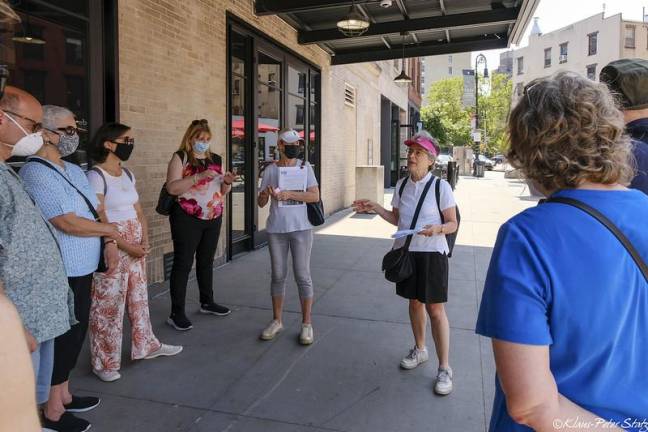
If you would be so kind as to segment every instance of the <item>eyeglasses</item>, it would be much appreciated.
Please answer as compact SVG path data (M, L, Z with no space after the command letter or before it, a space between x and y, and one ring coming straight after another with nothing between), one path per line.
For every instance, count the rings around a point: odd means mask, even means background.
M123 142L122 142L115 140L110 140L110 142L118 144L134 145L135 141L134 138L126 137L124 139L123 137Z
M62 127L55 130L54 130L47 128L43 128L53 133L58 133L56 134L64 133L65 135L72 136L76 134L79 134L83 132L86 132L86 130L81 128L70 126L66 126L68 127Z
M191 124L193 126L197 125L206 126L208 125L208 121L205 119L201 119L199 120L193 120Z
M6 113L10 114L13 116L29 121L32 125L32 132L35 133L41 131L43 128L42 123L38 122L27 117L11 111L4 109L3 108L3 112Z
M413 155L417 156L426 155L427 157L428 152L424 150L418 149L408 148L407 153L408 156Z

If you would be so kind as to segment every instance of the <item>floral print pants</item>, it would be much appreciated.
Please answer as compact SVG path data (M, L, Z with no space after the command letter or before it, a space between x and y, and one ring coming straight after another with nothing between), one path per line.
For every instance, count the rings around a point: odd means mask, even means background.
M131 356L132 360L141 359L160 348L160 343L153 332L150 320L145 262L145 258L135 258L120 250L120 257L118 271L110 276L100 273L95 273L92 294L92 304L90 314L90 346L92 367L99 371L116 371L120 369L124 310L127 309L132 331L131 340ZM116 223L123 240L133 243L140 243L142 238L142 227L137 218Z

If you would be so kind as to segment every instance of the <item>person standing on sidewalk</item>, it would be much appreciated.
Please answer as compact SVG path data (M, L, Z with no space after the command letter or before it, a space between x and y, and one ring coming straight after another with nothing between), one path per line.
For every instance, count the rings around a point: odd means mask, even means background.
M409 249L412 254L414 265L414 274L408 279L396 284L396 291L398 295L409 300L409 314L415 341L415 345L400 364L403 369L414 369L429 358L425 340L427 321L426 311L429 316L439 364L434 387L435 394L444 395L450 394L453 389L453 372L449 363L450 328L444 305L447 301L449 268L448 263L449 248L445 235L455 232L458 227L455 201L451 186L444 180L432 176L431 170L439 153L439 145L427 132L423 131L405 142L408 147L408 168L410 176L397 182L392 203L392 210L388 210L379 204L368 200L358 200L354 202L354 209L359 212L374 211L389 223L398 226L398 230L406 230L410 228L417 205L428 182L440 182L440 200L438 204L434 193L428 193L422 205L417 224L425 229L413 237ZM395 240L394 249L405 246L405 238ZM439 208L443 214L443 224ZM434 184L429 189L434 190Z
M109 273L116 271L118 256L115 238L119 235L115 226L96 221L93 212L98 202L81 168L61 159L74 153L78 144L78 131L73 113L64 108L50 105L43 107L43 130L44 144L35 156L29 157L19 172L26 189L38 206L46 219L56 228L59 244L70 287L74 295L74 310L78 323L72 326L68 332L56 338L54 345L54 363L50 395L44 410L44 427L60 432L86 430L91 426L88 421L76 417L70 413L86 412L98 406L101 400L95 397L79 397L71 394L69 387L70 374L75 367L86 336L89 319L93 273L97 270L102 251L100 237L105 237L105 260Z
M592 215L573 204L585 204L606 217L632 244L643 261L648 261L648 197L640 191L626 188L634 174L631 164L631 142L624 133L623 118L607 88L573 72L560 73L530 82L509 118L510 147L508 160L550 200L514 216L500 228L487 275L476 327L477 334L492 338L497 374L495 397L489 431L505 432L566 429L575 423L596 425L586 430L610 429L611 422L621 425L630 420L624 430L637 432L645 429L631 423L644 421L648 411L648 379L646 360L648 356L648 281L627 248L614 233Z
M32 95L16 88L8 86L0 103L0 282L4 284L5 294L15 307L21 319L22 328L19 335L13 335L27 341L33 365L33 374L36 378L35 399L39 407L48 401L52 376L55 338L65 334L76 321L74 314L74 298L69 286L62 257L59 251L55 229L45 221L40 210L31 199L20 179L5 161L13 156L31 156L43 146L42 129L42 106ZM22 400L22 393L13 394L6 386L3 395ZM9 348L15 339L2 339L4 348ZM11 412L11 405L1 404L2 408ZM0 430L23 430L22 428L4 429L0 425ZM10 420L8 415L2 420ZM3 319L9 317L3 313ZM16 415L22 414L19 410Z
M616 60L610 63L601 70L600 81L608 86L610 90L617 98L624 116L624 120L626 124L626 130L633 140L633 153L636 163L637 172L629 187L648 193L648 60L636 58Z
M116 272L111 275L96 273L94 277L90 315L90 348L93 373L103 381L110 382L120 379L121 353L124 311L127 307L131 328L131 356L133 360L146 359L179 354L184 347L162 344L154 335L150 319L145 258L149 250L147 221L139 200L139 196L135 187L136 179L128 169L121 165L129 159L134 147L134 139L129 135L130 127L117 123L107 123L98 129L90 144L89 154L97 165L86 174L100 204L100 215L104 222L115 224L120 234L117 240L120 261Z
M294 277L298 287L302 311L302 326L298 341L303 345L311 345L314 340L311 316L313 300L313 286L310 269L310 264L313 241L313 227L309 221L305 203L318 202L320 196L318 183L311 165L298 159L300 152L300 137L297 131L285 128L278 133L278 147L281 156L279 161L268 166L264 172L258 198L258 206L265 207L271 199L271 205L266 227L268 238L272 273L271 292L273 311L273 319L260 335L261 340L272 340L283 330L282 315L288 266L288 253L292 253ZM284 191L279 189L279 176L282 167L298 167L305 171L306 185L305 191ZM290 201L297 205L287 206L279 204Z
M206 119L192 121L185 133L178 151L174 153L168 165L166 186L169 193L178 197L169 217L174 248L174 258L170 281L170 289L172 308L167 323L179 331L189 330L194 327L185 312L185 302L188 279L195 257L196 261L196 273L200 297L200 313L227 317L231 312L229 308L215 303L213 297L213 262L221 230L224 198L231 189L235 176L229 172L223 173L222 157L210 151L210 142L213 136Z

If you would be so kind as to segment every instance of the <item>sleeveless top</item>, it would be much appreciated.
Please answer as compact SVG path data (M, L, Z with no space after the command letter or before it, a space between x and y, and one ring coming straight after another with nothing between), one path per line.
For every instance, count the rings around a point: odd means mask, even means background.
M210 181L206 179L199 181L183 194L179 195L177 201L181 209L188 215L204 220L214 220L222 216L223 210L223 203L224 197L221 191L222 180L217 177ZM223 174L222 167L222 159L219 155L212 153L211 155L212 161L196 159L197 165L191 165L188 161L187 155L180 152L176 152L183 162L183 166L182 179L205 171L210 168L219 174Z

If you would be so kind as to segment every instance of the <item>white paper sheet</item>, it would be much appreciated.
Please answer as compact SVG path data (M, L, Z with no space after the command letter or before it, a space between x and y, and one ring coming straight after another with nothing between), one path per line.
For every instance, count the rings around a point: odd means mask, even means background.
M306 191L307 179L307 170L300 167L279 167L279 189L282 191L293 191L302 192ZM279 207L305 207L306 203L290 200L288 201L279 201Z
M425 229L422 228L418 228L420 229L408 230L402 230L398 231L391 236L392 238L397 239L401 238L406 237L409 235L415 235L419 233Z

